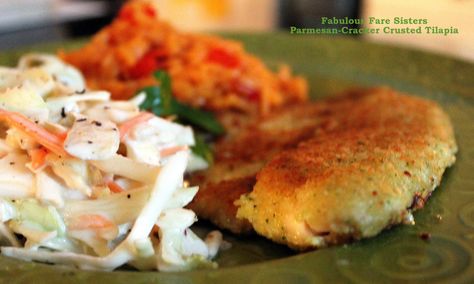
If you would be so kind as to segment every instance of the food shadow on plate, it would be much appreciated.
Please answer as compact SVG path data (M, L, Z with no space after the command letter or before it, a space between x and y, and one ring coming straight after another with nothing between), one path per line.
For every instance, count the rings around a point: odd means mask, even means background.
M262 237L255 234L247 235L236 235L224 230L220 230L223 234L224 241L230 243L230 247L226 249L221 250L216 258L216 260L220 267L229 267L255 263L289 257L298 253L285 246L274 243ZM197 235L201 237L206 235L210 231L219 229L206 220L200 220L193 226L191 228Z

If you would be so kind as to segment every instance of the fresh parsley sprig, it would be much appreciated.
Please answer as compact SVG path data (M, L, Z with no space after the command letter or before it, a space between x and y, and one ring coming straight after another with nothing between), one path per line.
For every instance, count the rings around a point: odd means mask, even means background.
M197 109L181 103L179 102L173 97L171 89L171 78L165 71L158 71L153 74L160 84L159 86L151 86L143 88L140 92L144 92L146 96L145 101L140 105L140 109L148 110L159 116L166 116L175 115L180 122L186 123L199 128L214 135L222 135L225 131L223 126L219 122L212 113ZM212 162L212 153L209 147L201 136L195 135L196 144L192 148L194 153L204 158L207 162Z

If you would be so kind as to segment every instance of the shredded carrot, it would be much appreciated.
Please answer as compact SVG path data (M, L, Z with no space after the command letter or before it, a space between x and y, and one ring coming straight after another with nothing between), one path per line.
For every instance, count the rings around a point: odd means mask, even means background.
M59 155L67 155L67 153L64 149L63 145L64 139L49 132L40 126L33 122L23 115L19 113L7 111L7 110L0 109L0 119L5 121L11 125L19 129L32 138L37 142L49 150Z
M86 214L80 216L76 218L72 224L69 224L68 228L72 230L97 229L99 229L116 226L115 225L110 219L109 219L101 215L95 214Z
M115 182L111 180L112 181L107 182L107 185L111 192L115 193L119 193L125 191L125 189L124 189L119 185Z
M35 149L34 149L29 152L31 159L31 167L35 170L40 168L45 164L46 158L46 157L49 152L46 148L42 147L39 148Z
M120 125L119 129L120 137L121 142L125 137L131 130L132 128L141 123L147 121L153 117L154 117L154 115L148 112L141 112L141 113L134 117L126 121Z
M61 133L58 133L54 134L60 139L62 139L63 142L66 138L68 134L68 132L66 131Z
M180 151L185 150L189 147L186 146L175 146L167 148L161 150L160 152L160 156L162 157L166 157L174 154Z

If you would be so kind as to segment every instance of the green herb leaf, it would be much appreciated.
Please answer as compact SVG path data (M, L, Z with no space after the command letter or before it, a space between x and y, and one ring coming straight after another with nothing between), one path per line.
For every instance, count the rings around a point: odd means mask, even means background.
M171 78L165 71L158 71L153 74L159 83L159 86L152 86L144 88L140 91L146 93L146 100L140 105L140 109L151 110L155 115L162 116L176 115L179 121L182 121L198 127L215 135L219 135L224 133L224 128L216 119L212 113L193 108L179 102L172 96L171 85ZM201 135L195 133L195 145L191 148L193 153L205 159L208 163L212 163L213 161L212 151Z
M160 99L161 97L160 104L161 104L164 111L165 111L165 115L176 114L175 112L174 114L173 104L178 101L173 98L172 94L171 85L171 79L169 75L164 71L156 71L154 74L155 78L159 81L160 85L159 87L160 89ZM169 112L169 114L166 113Z
M224 129L222 125L218 122L212 113L193 108L183 104L177 102L173 105L173 109L180 119L191 124L199 127L211 133L216 135L220 135L224 133Z
M158 71L154 73L155 78L160 82L160 86L155 86L147 87L141 90L146 93L146 99L140 106L141 109L150 110L157 115L161 116L172 115L176 115L179 120L183 121L216 135L224 134L224 128L217 120L212 113L193 108L179 102L172 96L171 87L171 79L167 73L163 71Z
M163 111L161 102L160 89L159 87L147 87L142 89L137 93L141 93L144 92L146 96L144 102L140 105L140 109L147 110L149 110L158 115L162 115Z
M213 162L213 157L211 149L208 144L204 141L204 139L201 135L197 134L195 134L195 145L191 147L191 149L194 154L203 158L210 164L214 163Z

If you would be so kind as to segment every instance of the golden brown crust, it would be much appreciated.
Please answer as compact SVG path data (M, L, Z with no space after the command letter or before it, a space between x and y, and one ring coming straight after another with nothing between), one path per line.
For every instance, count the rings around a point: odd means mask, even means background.
M357 98L357 102L348 108L343 107L331 119L332 128L320 132L311 139L302 142L295 148L279 153L257 174L257 182L252 193L240 198L238 216L249 220L257 232L275 241L300 249L325 246L376 235L386 227L406 221L411 215L411 210L424 206L422 201L414 204L414 199L425 200L438 184L445 169L455 161L456 147L449 119L435 103L421 99L397 94L389 89L374 89Z
M246 121L242 127L217 143L216 148L216 163L211 169L194 179L202 188L190 207L201 217L210 219L219 226L235 232L248 232L252 227L259 233L273 240L300 249L324 246L375 235L385 227L405 221L411 216L409 211L420 207L440 180L444 169L453 163L456 147L449 119L435 103L418 98L398 94L387 88L351 91L342 96L314 103L295 105L274 113L253 123ZM236 206L231 200L251 190L251 183L242 186L241 180L251 180L256 174L257 182L252 193L243 195L238 203L241 207L238 212L240 219L235 218Z
M220 228L229 230L234 233L247 233L253 231L249 223L245 220L237 220L236 217L237 208L234 204L235 200L238 200L241 195L251 191L255 183L255 176L257 172L264 164L256 164L242 165L242 167L247 166L247 169L242 170L241 166L237 171L234 167L238 164L221 162L217 162L207 171L197 173L191 176L190 181L191 185L199 185L199 190L192 202L187 206L192 210L201 218L208 220L215 224Z
M247 233L254 230L246 220L237 220L236 215L237 208L233 202L239 199L240 195L251 191L255 182L255 177L258 172L271 157L283 150L294 148L300 141L310 138L312 127L301 122L299 128L293 127L282 127L287 124L275 126L284 116L274 115L253 123L244 120L248 120L247 116L241 117L231 114L227 114L225 119L232 117L233 122L228 122L227 125L231 124L235 129L214 146L214 164L209 170L192 175L190 182L194 185L199 185L200 189L193 201L188 207L197 213L200 218L209 220L221 228L227 229L235 233ZM290 114L291 119L300 119L294 114ZM249 181L254 181L250 185Z
M251 192L255 183L255 176L250 176L248 177L238 178L217 183L211 183L205 184L205 190L199 190L193 202L188 206L198 213L199 211L199 217L210 221L234 233L244 233L252 231L251 223L244 219L236 219L237 208L234 204L235 200L239 199L241 195ZM199 177L195 177L193 180L199 184Z

